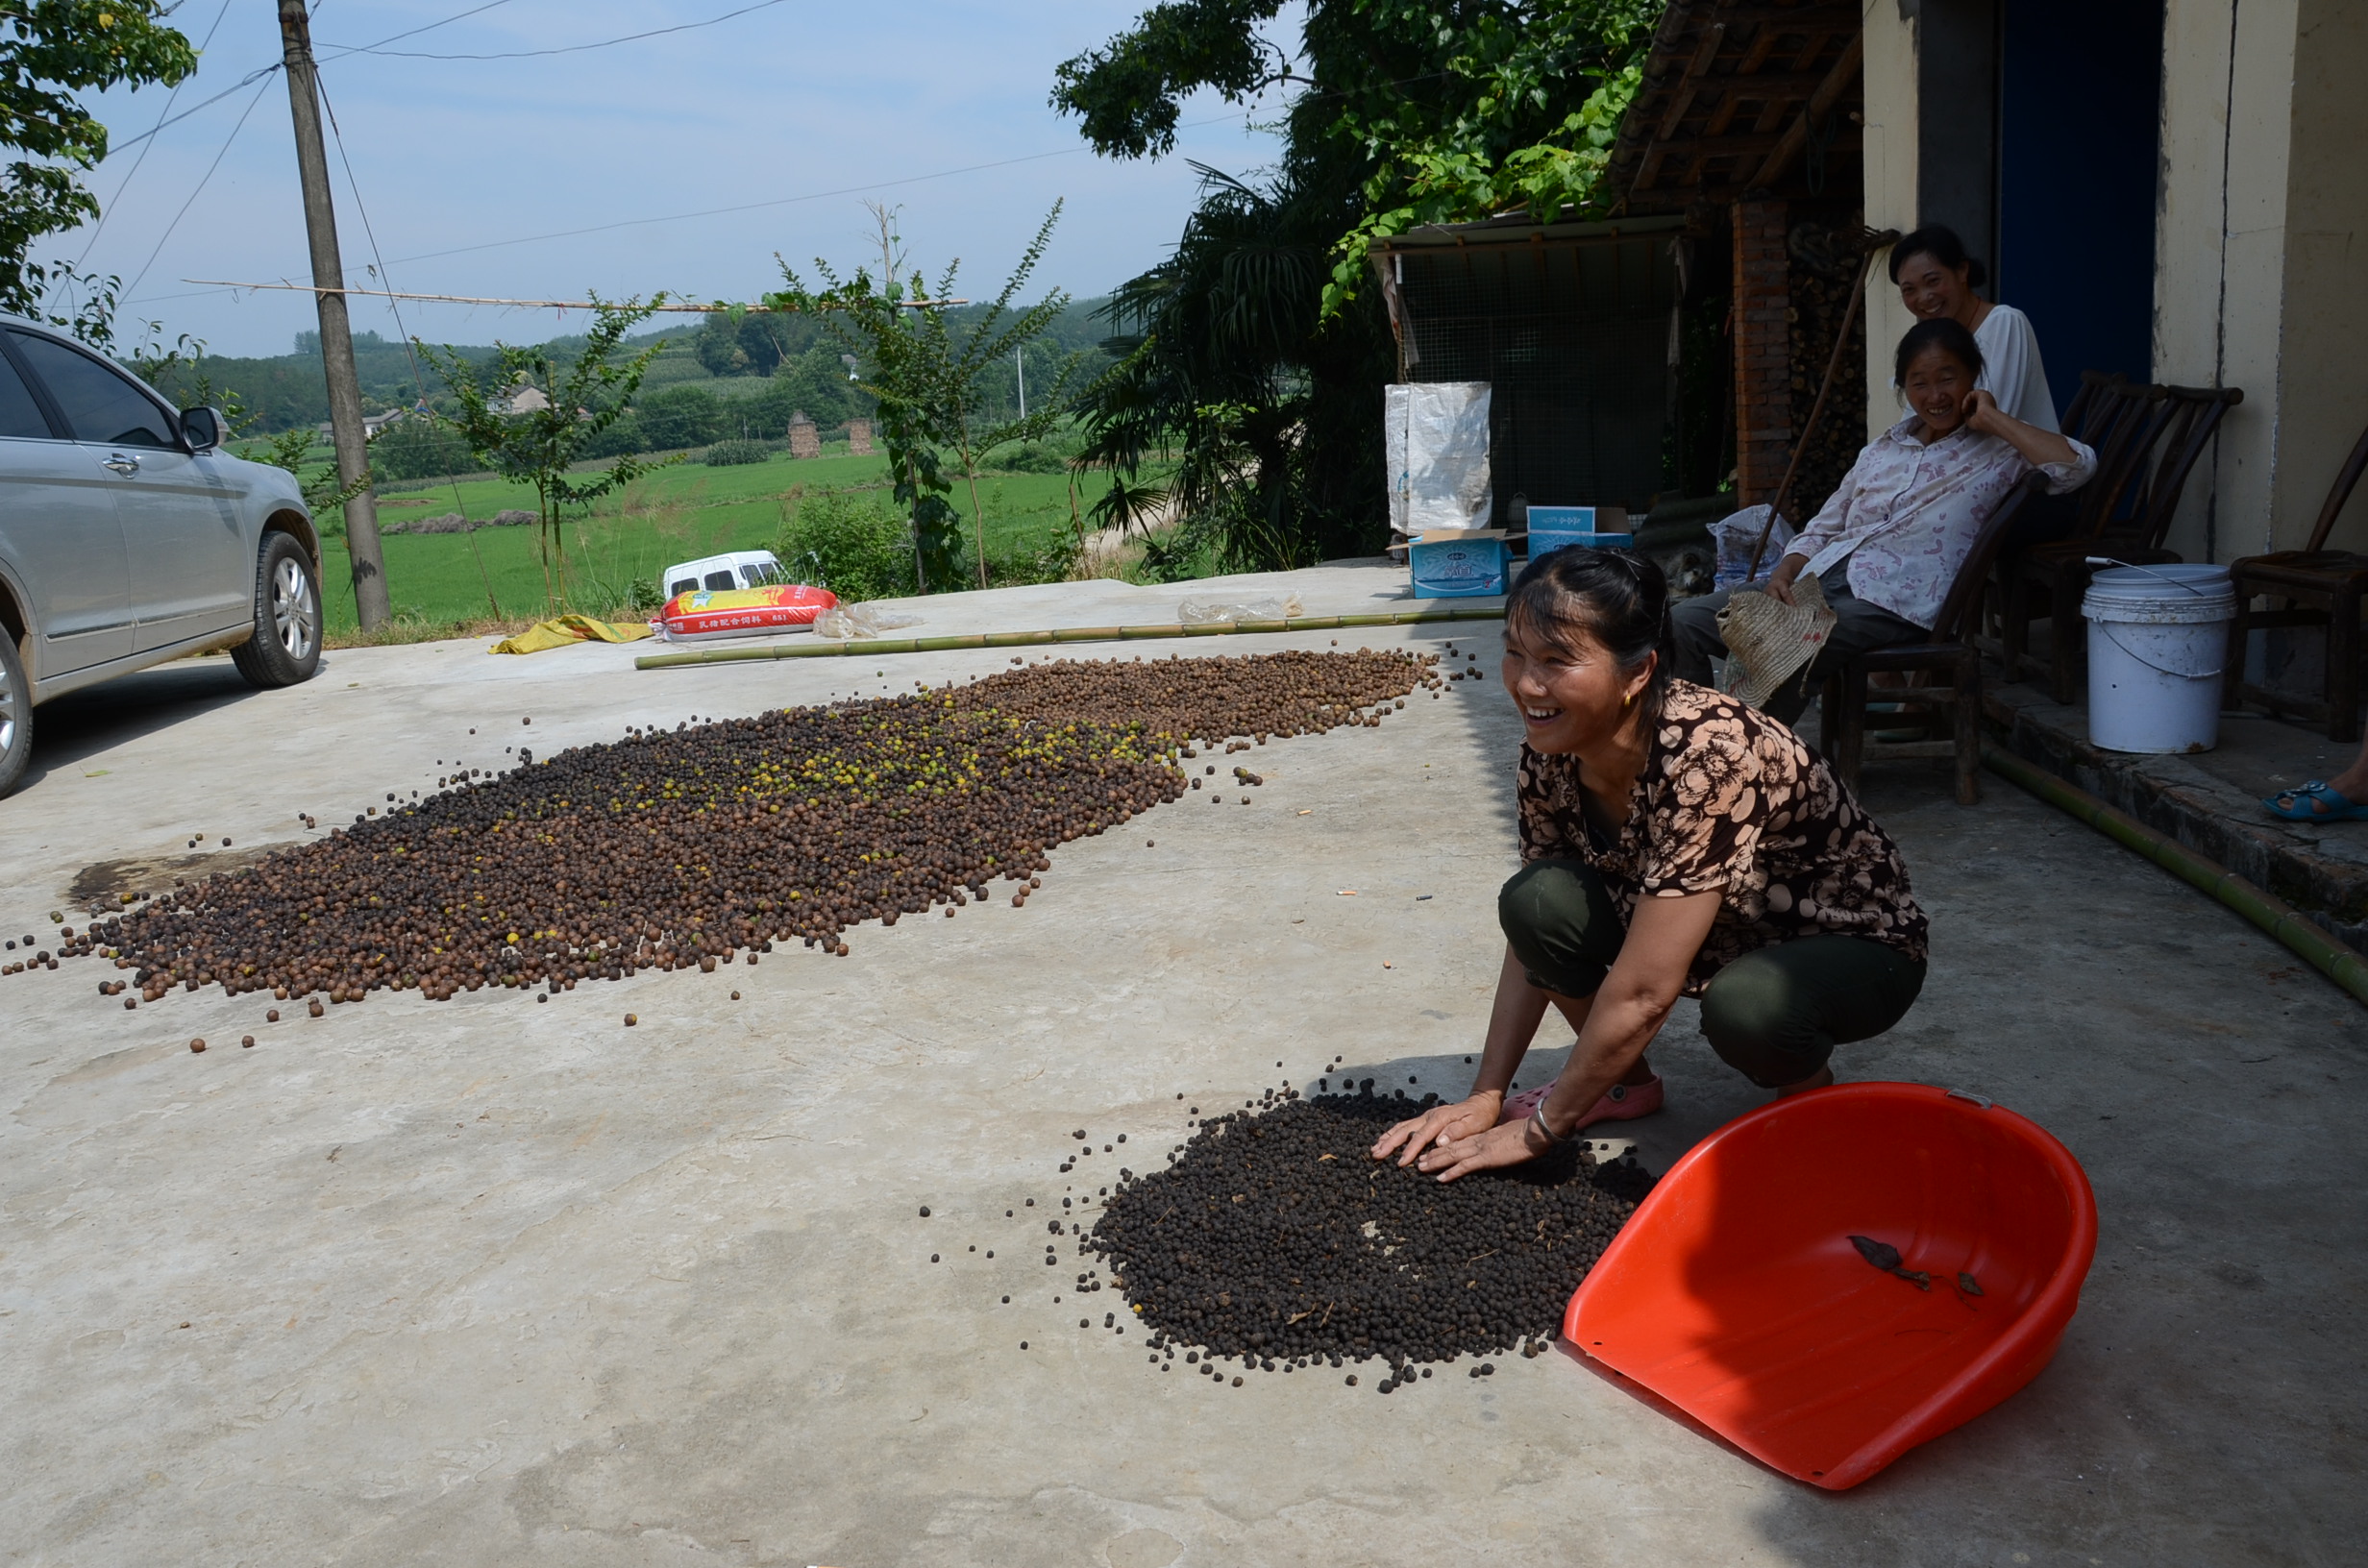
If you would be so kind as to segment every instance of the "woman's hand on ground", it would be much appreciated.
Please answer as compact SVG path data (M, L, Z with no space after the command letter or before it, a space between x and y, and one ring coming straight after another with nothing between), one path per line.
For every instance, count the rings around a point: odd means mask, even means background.
M1807 557L1789 553L1783 556L1768 580L1766 592L1785 604L1791 605L1796 602L1791 592L1791 584L1796 580L1807 562Z
M1439 1144L1426 1150L1418 1163L1418 1168L1444 1183L1477 1171L1522 1164L1545 1152L1548 1146L1531 1117L1517 1122L1492 1126L1479 1135Z
M1371 1157L1379 1161L1402 1150L1397 1163L1402 1166L1414 1162L1427 1150L1461 1139L1467 1141L1494 1126L1503 1105L1502 1091L1479 1090L1463 1102L1436 1107L1418 1116L1393 1125L1373 1145Z

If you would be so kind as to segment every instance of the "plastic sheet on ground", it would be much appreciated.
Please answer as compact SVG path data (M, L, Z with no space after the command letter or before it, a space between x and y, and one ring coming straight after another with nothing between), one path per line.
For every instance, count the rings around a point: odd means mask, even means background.
M1178 617L1180 624L1188 625L1253 621L1275 621L1299 617L1305 613L1301 597L1295 593L1281 599L1268 598L1243 601L1224 601L1185 600L1179 606Z
M542 622L495 645L487 651L498 654L522 654L537 652L588 641L622 643L653 637L654 627L642 623L607 623L576 613Z
M914 614L885 610L869 603L841 604L818 617L811 627L820 639L843 641L875 638L886 631L922 625L924 617Z

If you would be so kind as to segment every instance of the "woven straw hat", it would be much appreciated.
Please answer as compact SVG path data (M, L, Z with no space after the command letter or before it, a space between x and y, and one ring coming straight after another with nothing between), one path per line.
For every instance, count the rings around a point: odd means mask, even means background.
M1818 579L1805 574L1790 585L1796 603L1788 604L1759 589L1735 591L1717 616L1717 625L1728 650L1721 689L1756 709L1764 706L1769 696L1811 662L1823 648L1838 617L1826 605Z

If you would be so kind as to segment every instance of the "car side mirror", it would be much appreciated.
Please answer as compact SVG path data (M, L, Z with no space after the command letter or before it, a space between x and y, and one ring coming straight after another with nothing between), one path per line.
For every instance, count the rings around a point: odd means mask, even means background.
M183 433L192 452L206 452L219 447L222 440L221 415L211 407L200 406L183 410L180 415Z

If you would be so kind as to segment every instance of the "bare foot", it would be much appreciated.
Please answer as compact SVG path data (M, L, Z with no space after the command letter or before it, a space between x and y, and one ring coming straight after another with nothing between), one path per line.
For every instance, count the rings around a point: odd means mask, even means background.
M1835 1075L1829 1066L1820 1068L1817 1072L1796 1083L1777 1088L1773 1092L1780 1098L1819 1088L1831 1086L1835 1081Z

